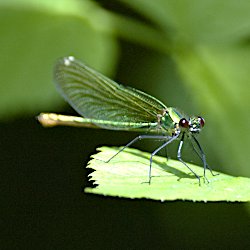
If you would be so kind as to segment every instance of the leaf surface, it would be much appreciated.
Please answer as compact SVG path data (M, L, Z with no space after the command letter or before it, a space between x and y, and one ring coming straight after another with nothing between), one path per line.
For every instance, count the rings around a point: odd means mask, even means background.
M90 180L93 180L98 186L94 188L86 188L85 192L90 193L128 198L144 198L163 201L183 200L196 201L218 201L243 202L250 201L250 179L242 177L235 177L221 173L213 177L207 170L207 176L211 183L205 183L201 179L201 187L196 179L183 164L175 160L168 160L164 157L156 156L153 159L152 174L152 180L151 185L147 184L148 178L149 161L150 153L142 152L135 149L127 148L108 163L105 162L117 152L118 148L101 147L97 149L101 152L91 156L93 159L89 162L88 167L96 170L90 176ZM201 176L204 170L200 167L189 163L189 166Z

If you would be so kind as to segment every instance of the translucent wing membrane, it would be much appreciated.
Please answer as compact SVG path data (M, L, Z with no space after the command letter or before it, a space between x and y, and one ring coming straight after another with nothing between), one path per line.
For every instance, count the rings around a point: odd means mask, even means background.
M98 125L105 128L117 127L115 128L119 130L119 122L121 125L127 123L132 125L134 123L135 127L139 127L142 124L157 124L157 114L161 114L166 107L164 104L153 97L141 91L118 84L110 79L90 68L73 57L59 59L55 67L55 79L57 87L64 97L79 114L87 118L112 122L108 125ZM115 124L111 125L113 121Z

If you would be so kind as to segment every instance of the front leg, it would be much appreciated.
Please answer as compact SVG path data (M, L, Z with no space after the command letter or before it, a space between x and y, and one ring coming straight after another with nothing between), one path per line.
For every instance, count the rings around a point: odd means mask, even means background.
M182 160L182 148L184 141L185 134L183 132L181 139L181 140L179 144L177 155L177 159L185 165L195 176L198 179L199 183L199 187L200 185L200 176L199 176L190 168L186 162Z

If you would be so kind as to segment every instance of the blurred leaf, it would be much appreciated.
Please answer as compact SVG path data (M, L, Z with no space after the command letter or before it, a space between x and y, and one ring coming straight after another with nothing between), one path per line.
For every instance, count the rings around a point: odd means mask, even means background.
M212 43L230 42L235 42L249 36L250 22L249 14L250 10L250 1L220 0L221 1L213 0L202 0L204 1L196 0L182 0L178 1L166 0L157 0L153 1L149 0L136 0L132 1L126 0L119 0L122 2L127 4L143 15L148 17L164 31L170 34L173 41L182 40L191 43L190 42L207 44Z
M106 195L130 198L145 198L163 201L168 200L173 200L210 201L229 201L233 202L238 201L250 201L250 179L241 177L234 177L220 173L218 176L212 176L209 172L208 177L211 183L207 184L203 183L200 187L197 180L180 161L171 160L166 161L166 158L155 156L152 171L152 179L151 186L144 182L148 182L148 171L150 154L145 152L129 148L116 156L113 160L108 163L102 162L113 156L118 150L114 148L103 147L98 149L100 152L92 156L93 158L89 163L88 167L96 170L90 176L94 183L99 185L95 188L86 188L84 192ZM202 175L203 169L190 163L189 165L198 175Z
M166 35L153 27L148 26L150 25L145 24L142 22L129 17L124 17L124 16L112 13L108 13L113 23L114 29L113 28L113 33L117 36L125 40L131 41L135 43L139 44L143 46L146 46L162 53L168 53L169 47L168 49L169 42Z
M0 43L0 52L1 56L0 67L1 71L0 82L0 117L5 118L24 113L32 112L36 113L42 110L46 111L61 103L62 99L56 92L53 82L52 72L54 63L58 57L70 55L75 55L100 70L106 73L111 73L114 67L117 56L117 45L115 39L106 31L113 28L108 17L109 16L104 14L98 6L89 1L63 0L65 1L30 1L32 0L12 1L7 0L0 3L0 20L1 24L0 29L1 36Z

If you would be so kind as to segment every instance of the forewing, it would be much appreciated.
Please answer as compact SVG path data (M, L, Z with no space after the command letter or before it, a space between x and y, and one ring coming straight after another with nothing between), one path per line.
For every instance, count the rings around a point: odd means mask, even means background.
M161 114L162 110L166 108L166 106L155 98L141 91L118 84L100 73L90 68L73 57L59 59L55 67L55 79L57 87L66 100L80 115L88 118L121 122L132 122L136 123L147 122L153 122L157 121L157 114Z

